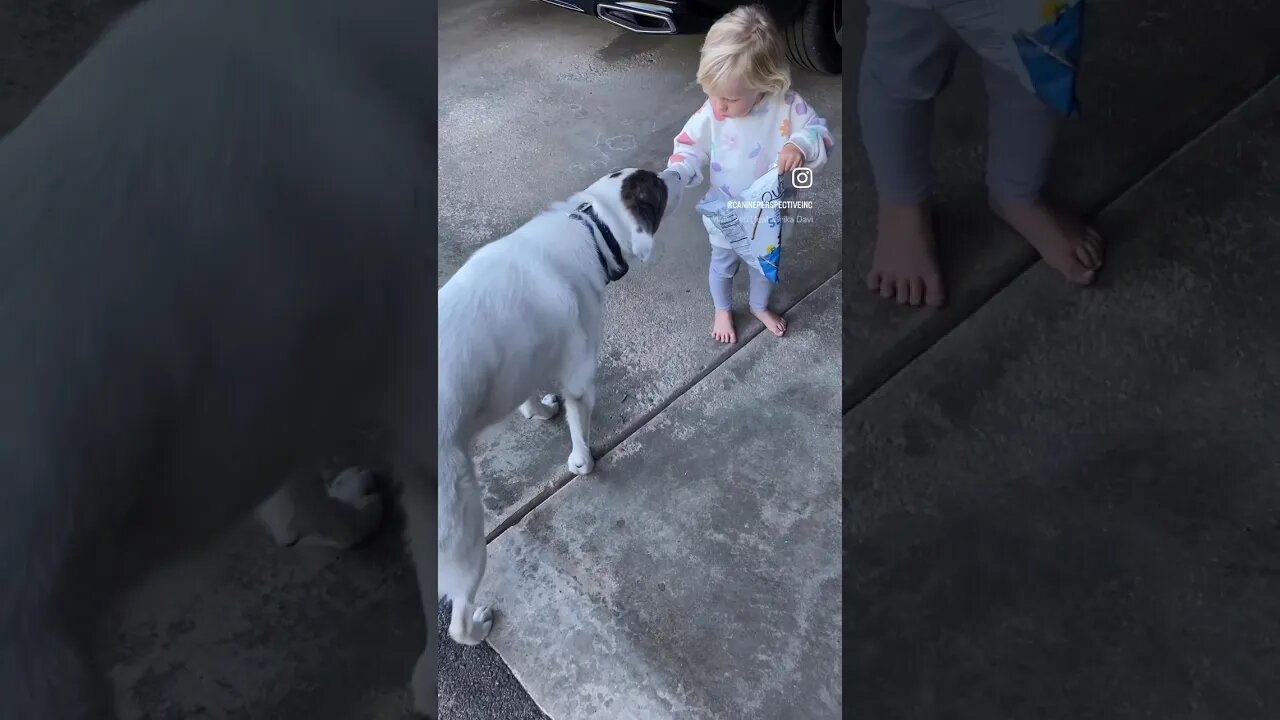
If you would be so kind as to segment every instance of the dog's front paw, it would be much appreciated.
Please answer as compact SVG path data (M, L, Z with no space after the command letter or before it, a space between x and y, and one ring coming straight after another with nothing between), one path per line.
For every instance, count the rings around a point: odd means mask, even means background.
M568 469L574 474L580 476L586 475L592 472L594 466L594 462L589 452L580 453L575 451L569 457L567 463Z
M557 416L560 409L560 401L554 394L548 394L535 401L531 399L521 404L519 410L524 419L549 420Z

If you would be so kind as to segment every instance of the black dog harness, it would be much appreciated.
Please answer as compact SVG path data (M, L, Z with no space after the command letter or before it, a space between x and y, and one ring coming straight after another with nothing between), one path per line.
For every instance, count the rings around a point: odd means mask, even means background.
M589 203L584 202L573 212L569 215L583 224L591 235L598 258L606 277L606 284L621 278L628 272L629 268L616 239L609 227L601 220ZM614 261L616 267L611 267L601 246L602 239Z

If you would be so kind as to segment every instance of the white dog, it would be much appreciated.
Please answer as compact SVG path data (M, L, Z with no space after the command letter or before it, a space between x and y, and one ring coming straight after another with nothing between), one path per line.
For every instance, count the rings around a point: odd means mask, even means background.
M603 305L606 286L626 274L631 258L647 262L653 249L653 237L680 183L646 170L628 169L611 173L502 238L478 250L438 293L438 594L453 600L449 634L457 643L477 644L486 638L493 622L491 609L474 601L486 564L483 509L470 449L476 434L518 409L526 418L549 419L559 410L555 396L538 397L537 392L554 383L562 392L571 438L567 467L576 475L590 474L594 463L589 446L597 357L603 333Z
M435 310L425 278L433 263L435 138L422 130L436 119L434 5L416 0L162 0L142 3L123 17L0 143L0 719L112 720L114 691L100 662L101 619L121 594L163 565L194 552L257 508L277 541L349 546L376 528L383 507L366 473L345 472L327 490L318 470L329 458L390 469L399 484L424 605L427 642L412 679L414 707L430 717L436 707L433 582L429 445L431 376L427 333Z

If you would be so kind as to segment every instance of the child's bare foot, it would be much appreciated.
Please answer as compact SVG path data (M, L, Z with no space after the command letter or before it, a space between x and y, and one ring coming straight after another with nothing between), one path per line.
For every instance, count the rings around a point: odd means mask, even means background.
M768 330L772 332L776 336L781 337L785 334L786 328L786 322L781 316L767 309L760 310L752 310L752 314L760 320Z
M716 310L715 312L712 333L713 338L718 342L731 344L736 342L736 334L731 311L723 310Z
M872 268L866 279L869 290L878 291L884 298L891 298L902 304L940 306L945 303L945 292L936 255L931 215L927 204L914 205L881 205L878 210L877 235Z
M989 202L996 214L1007 223L1034 247L1046 262L1073 283L1084 285L1092 283L1103 264L1104 244L1099 234L1078 219L1039 203L1025 205L1003 204L993 199Z

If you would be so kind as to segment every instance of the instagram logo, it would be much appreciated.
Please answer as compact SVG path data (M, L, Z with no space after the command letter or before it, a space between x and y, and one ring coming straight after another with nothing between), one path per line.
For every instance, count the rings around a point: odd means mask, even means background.
M794 188L799 189L807 189L811 187L813 180L811 168L803 167L797 167L792 170L791 175L791 182Z

